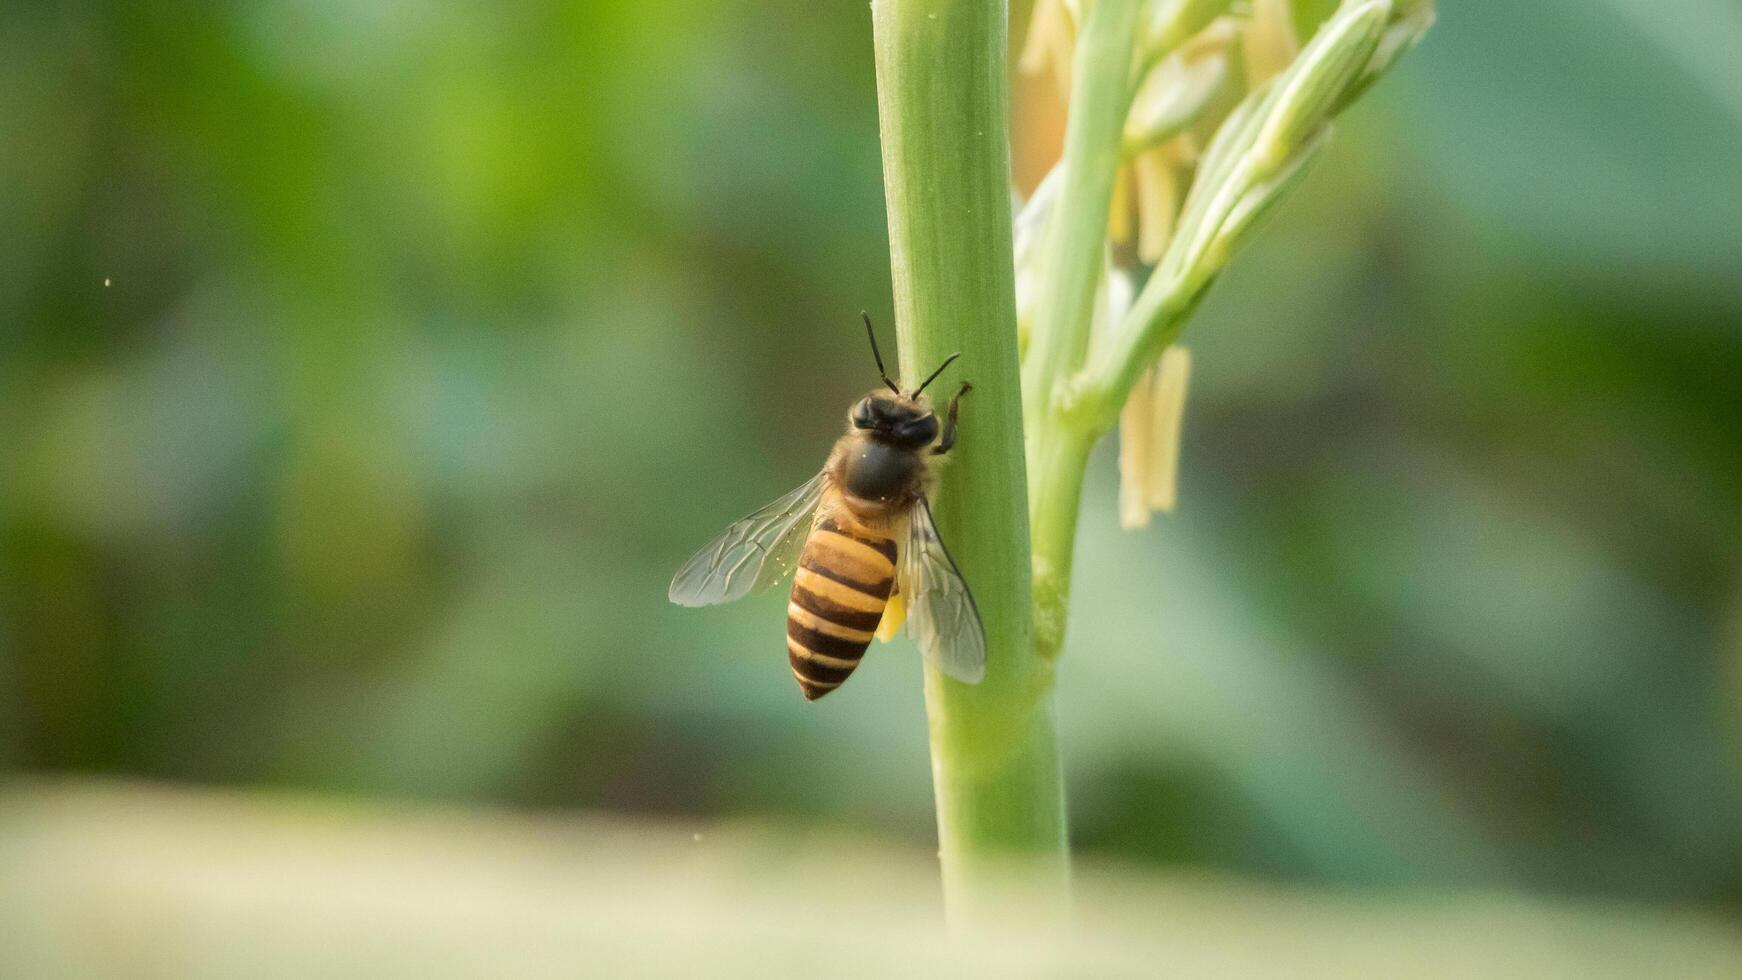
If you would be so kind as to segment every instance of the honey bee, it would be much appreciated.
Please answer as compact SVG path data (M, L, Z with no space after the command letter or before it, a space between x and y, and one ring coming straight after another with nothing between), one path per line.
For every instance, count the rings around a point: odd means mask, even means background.
M951 400L942 426L923 391L960 355L952 355L909 394L887 376L869 317L862 313L880 376L888 390L873 390L852 406L848 430L836 443L821 472L795 490L728 527L680 568L669 587L669 600L681 606L717 605L767 590L796 568L787 609L787 650L789 666L806 700L815 700L842 685L858 665L873 637L890 638L903 619L925 657L946 675L973 684L983 677L986 651L983 626L972 595L936 529L928 499L935 461L955 447L959 401L973 386L965 382Z

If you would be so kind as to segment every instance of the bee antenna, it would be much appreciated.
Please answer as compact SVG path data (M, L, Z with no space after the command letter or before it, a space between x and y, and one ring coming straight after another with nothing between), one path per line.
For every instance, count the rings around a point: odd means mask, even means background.
M867 312L862 310L861 315L864 321L871 346L881 379L893 392L900 396L900 390L897 384L889 378L881 358L872 323Z
M960 351L950 355L913 393L913 397L916 397L952 363L960 356Z

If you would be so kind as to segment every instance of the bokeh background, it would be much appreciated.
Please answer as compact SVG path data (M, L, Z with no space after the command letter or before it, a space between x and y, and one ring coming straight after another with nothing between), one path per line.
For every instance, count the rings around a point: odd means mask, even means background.
M85 861L79 901L32 918L20 912L96 838L126 856L128 828L297 826L361 810L381 843L433 835L428 854L536 826L744 830L746 881L789 854L862 846L922 858L934 841L917 658L904 642L880 652L841 694L807 706L783 666L779 596L703 612L666 605L669 573L720 526L813 473L871 371L856 311L890 320L869 17L864 3L346 0L0 4L0 773L0 856L37 872L0 887L0 933L35 937L9 972L77 973L44 936L107 908L103 861ZM1140 534L1117 530L1111 453L1092 466L1060 701L1077 852L1141 881L1208 881L1212 897L1170 893L1157 919L1195 921L1222 883L1284 895L1295 914L1339 902L1352 944L1393 897L1456 896L1606 917L1546 946L1574 952L1622 924L1689 920L1725 956L1742 948L1725 925L1742 904L1742 67L1742 12L1725 0L1451 0L1424 45L1350 114L1316 170L1204 306L1185 337L1195 354L1178 511ZM1046 83L1019 85L1017 171L1030 182L1047 166L1059 123ZM117 964L179 936L188 968L223 929L111 930Z

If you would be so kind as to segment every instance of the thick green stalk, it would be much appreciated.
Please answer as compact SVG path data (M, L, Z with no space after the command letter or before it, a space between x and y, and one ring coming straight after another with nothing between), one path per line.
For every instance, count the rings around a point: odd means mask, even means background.
M875 0L872 9L895 305L904 378L918 378L959 349L959 378L973 380L976 390L963 402L959 445L940 480L933 505L940 529L977 599L989 642L986 674L980 685L964 685L926 668L926 693L946 900L955 920L975 920L994 907L1004 874L1014 863L1038 872L1044 893L1062 905L1068 871L1062 779L1051 702L1051 666L1034 655L1027 500L1012 261L1005 4L996 0ZM939 397L949 394L955 378L938 381Z

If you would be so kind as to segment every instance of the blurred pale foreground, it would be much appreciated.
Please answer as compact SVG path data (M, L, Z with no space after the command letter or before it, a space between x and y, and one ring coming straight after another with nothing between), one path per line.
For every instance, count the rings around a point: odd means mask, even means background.
M1078 877L1077 928L1069 941L1050 942L1017 911L1005 932L951 941L942 931L933 864L923 852L773 828L409 808L302 797L85 782L14 783L0 792L0 977L163 977L884 976L1494 977L1742 977L1742 931L1711 918L1647 908L1538 900L1506 895L1296 891L1213 877L1086 867Z

